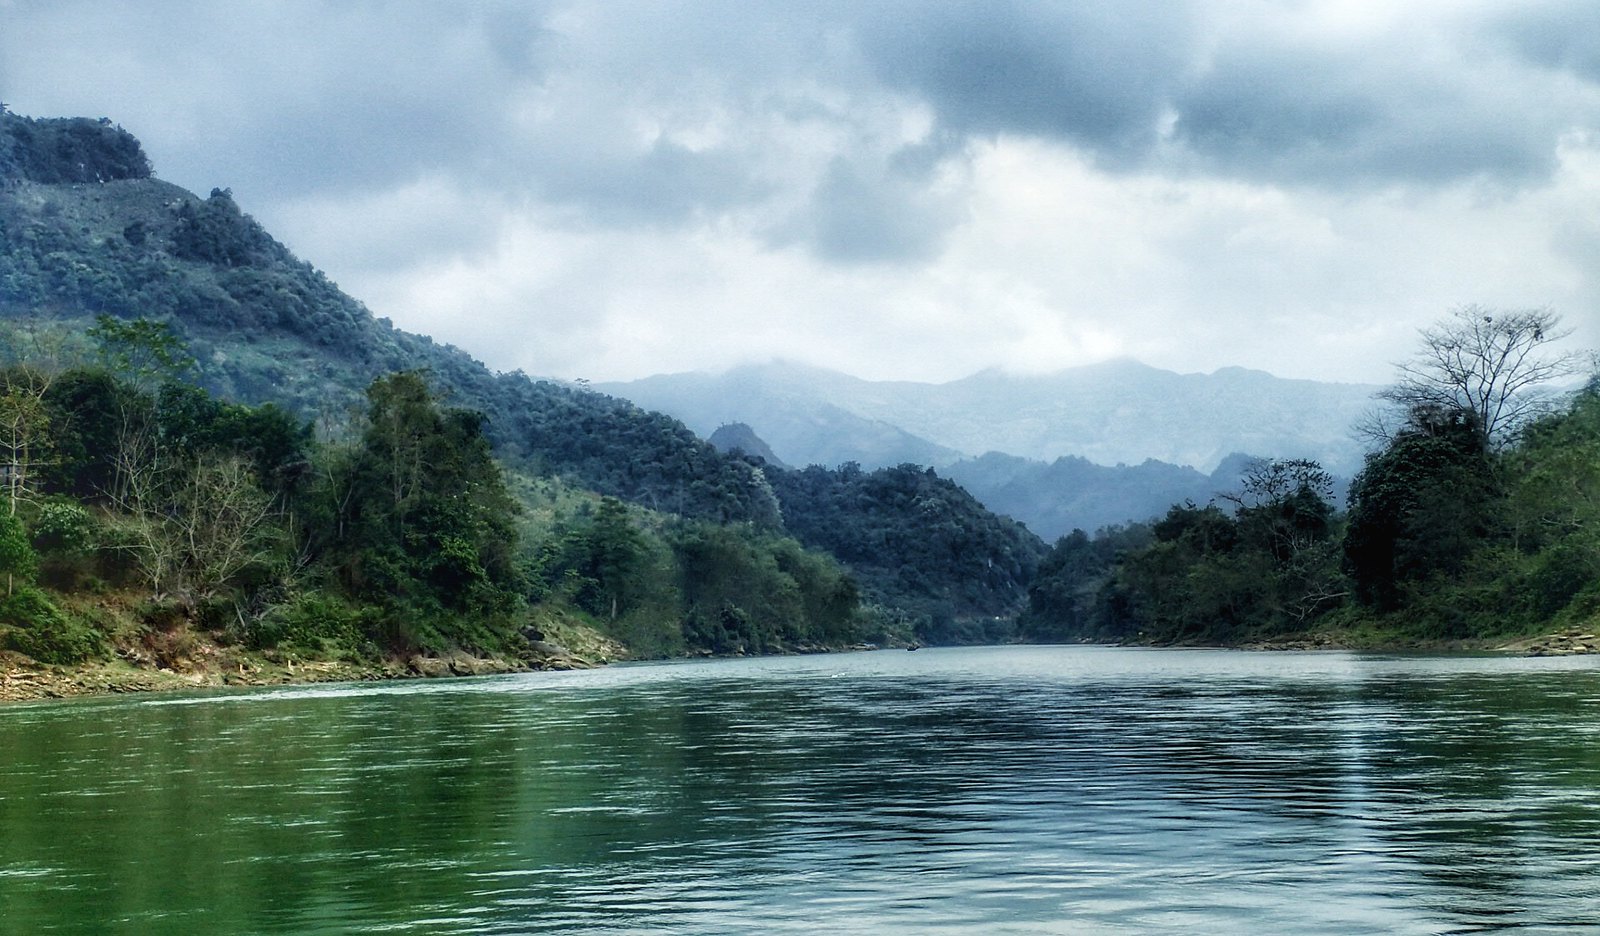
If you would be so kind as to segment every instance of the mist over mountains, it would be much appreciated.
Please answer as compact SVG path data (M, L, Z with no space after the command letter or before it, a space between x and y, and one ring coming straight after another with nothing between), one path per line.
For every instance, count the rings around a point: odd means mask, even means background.
M784 361L735 368L719 375L696 373L660 375L629 382L597 384L595 388L677 417L703 436L725 423L746 422L784 461L795 464L858 462L868 468L906 462L942 467L965 458L996 452L1047 462L1074 455L1099 465L1140 464L1150 459L1211 473L1232 453L1316 459L1333 472L1347 475L1360 467L1361 448L1349 429L1371 406L1376 386L1286 379L1244 368L1225 368L1210 374L1177 374L1124 358L1044 375L1016 375L990 369L946 384L871 381Z
M906 463L931 466L964 486L989 508L1021 520L1047 540L1081 529L1147 519L1184 500L1203 503L1233 486L1251 457L1314 459L1340 477L1359 471L1363 451L1350 429L1372 406L1376 386L1286 379L1244 368L1225 368L1210 374L1180 374L1121 359L1044 375L1014 375L991 369L950 383L878 382L784 361L735 368L719 375L695 373L662 375L596 388L676 417L704 437L736 423L785 463L833 465L855 462L868 469Z

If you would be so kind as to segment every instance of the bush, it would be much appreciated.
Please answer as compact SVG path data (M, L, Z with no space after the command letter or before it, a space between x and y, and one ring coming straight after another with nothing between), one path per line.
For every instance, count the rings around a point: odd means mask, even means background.
M7 642L11 648L44 664L68 664L77 663L104 653L104 643L100 635L84 621L57 608L43 592L25 586L17 589L0 601L0 620L12 627Z
M334 656L358 651L364 642L364 615L340 601L322 594L307 594L272 609L248 632L247 641L254 649L289 648L317 654Z

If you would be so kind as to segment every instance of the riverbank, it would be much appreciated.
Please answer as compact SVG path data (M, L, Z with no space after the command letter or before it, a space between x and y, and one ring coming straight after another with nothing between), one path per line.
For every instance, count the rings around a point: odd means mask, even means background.
M195 642L189 653L163 664L137 650L120 649L116 659L73 665L45 665L11 651L0 651L0 703L137 693L346 682L444 678L594 668L628 657L623 647L602 639L585 641L578 653L552 642L534 641L523 658L480 657L462 652L367 661L306 659L277 651L251 652L206 641ZM1363 652L1500 653L1525 656L1562 656L1600 653L1600 635L1584 628L1512 640L1376 641L1370 635L1330 632L1285 636L1226 647L1161 644L1176 649L1212 648L1270 652L1351 651ZM825 652L819 647L796 652ZM1134 642L1127 646L1157 646Z
M419 656L363 662L299 659L279 654L212 652L177 668L144 666L138 660L120 659L66 666L41 664L19 654L0 651L0 702L35 701L97 695L340 682L432 678L591 668L609 662L610 658L586 659L547 643L524 658L481 657L459 652L441 656Z
M1264 651L1319 651L1334 650L1384 652L1408 651L1415 652L1499 652L1511 655L1538 656L1556 656L1600 653L1600 636L1588 629L1583 628L1514 639L1398 640L1375 641L1351 634L1323 633L1289 636L1249 642L1241 645L1236 649Z

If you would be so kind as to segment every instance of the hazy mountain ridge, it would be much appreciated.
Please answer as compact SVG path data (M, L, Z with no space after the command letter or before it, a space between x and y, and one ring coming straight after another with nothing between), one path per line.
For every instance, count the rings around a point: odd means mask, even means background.
M868 469L890 467L906 463L939 467L963 458L961 451L929 441L884 420L863 416L837 401L874 398L875 385L844 374L783 363L735 368L715 378L696 373L657 375L630 382L596 383L596 389L675 416L705 438L723 424L742 423L751 426L785 464L802 466L815 464L832 467L852 461Z
M1188 501L1204 504L1223 492L1234 491L1245 468L1254 459L1241 454L1230 455L1209 475L1195 469L1152 460L1130 466L1102 466L1076 456L1066 456L1047 463L994 452L948 465L942 472L968 490L989 509L1020 520L1048 542L1077 529L1092 532L1110 526L1147 520L1163 514L1173 504Z
M1361 449L1349 429L1371 406L1375 386L1287 379L1243 368L1224 368L1211 374L1180 374L1121 359L1040 375L1015 375L991 369L950 383L878 382L787 362L739 367L720 375L676 374L602 385L606 391L670 413L697 429L736 420L748 423L785 459L795 463L836 464L854 459L868 465L857 446L791 448L792 425L829 406L863 422L898 431L926 445L971 456L993 451L1048 462L1063 456L1078 456L1101 465L1140 464L1149 459L1211 472L1231 453L1246 452L1262 456L1314 458L1336 473L1351 474L1360 466ZM936 466L952 463L939 451L928 457L901 459Z

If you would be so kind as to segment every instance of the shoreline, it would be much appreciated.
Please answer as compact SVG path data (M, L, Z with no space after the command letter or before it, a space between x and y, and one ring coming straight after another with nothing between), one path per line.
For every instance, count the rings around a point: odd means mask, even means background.
M366 682L440 678L596 668L609 660L586 660L563 651L525 660L475 656L459 652L440 657L415 657L358 663L316 660L276 662L262 657L229 660L228 665L197 667L186 670L141 667L120 659L81 665L43 665L16 654L0 654L0 704L133 694L232 688L254 688L339 682Z
M460 651L439 657L411 657L356 663L346 661L271 659L263 655L229 658L224 665L196 666L185 670L140 666L123 659L74 666L41 664L17 654L0 651L0 705L133 694L177 692L195 690L431 679L599 668L614 660L584 658L552 645L543 645L536 656L524 659L473 656ZM1451 653L1500 653L1510 656L1561 656L1600 654L1600 635L1573 630L1506 641L1479 640L1400 643L1367 643L1330 634L1277 638L1234 645L1081 642L1076 645L1093 645L1177 649L1220 649L1256 652L1314 652L1337 651Z

